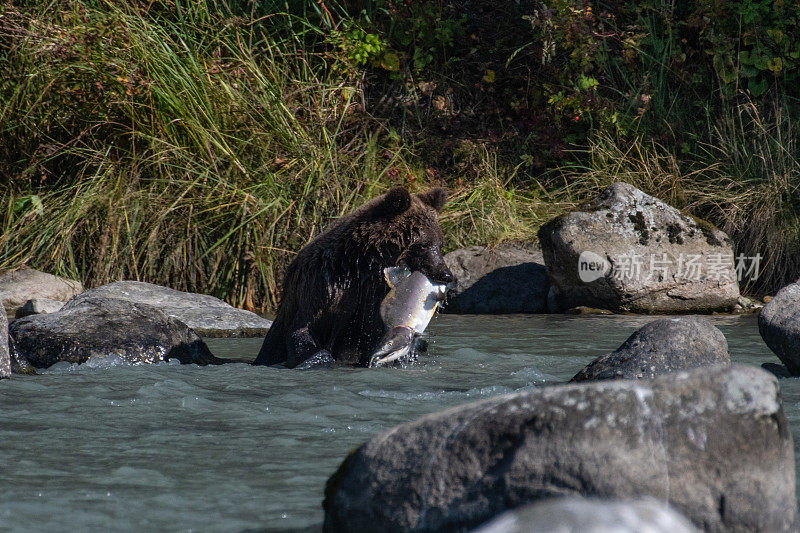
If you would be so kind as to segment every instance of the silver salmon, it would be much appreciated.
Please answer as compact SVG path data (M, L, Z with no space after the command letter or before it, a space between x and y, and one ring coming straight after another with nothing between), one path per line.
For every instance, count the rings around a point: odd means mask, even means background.
M432 318L437 308L444 299L448 288L445 284L433 283L421 272L413 272L401 267L384 268L384 276L391 290L381 303L380 310L381 317L387 330L378 347L371 357L369 367L381 366L404 359L413 358L418 337L422 334Z

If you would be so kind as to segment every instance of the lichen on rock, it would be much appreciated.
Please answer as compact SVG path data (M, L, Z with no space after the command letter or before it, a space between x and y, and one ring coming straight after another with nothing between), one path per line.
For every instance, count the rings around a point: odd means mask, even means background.
M560 216L543 225L539 231L539 238L553 289L555 305L562 310L582 306L607 309L619 312L656 313L707 312L732 309L736 305L739 294L731 240L725 233L703 221L693 218L625 183L615 183L607 188L582 210ZM588 253L601 258L609 264L608 272L601 276L584 276L581 256Z

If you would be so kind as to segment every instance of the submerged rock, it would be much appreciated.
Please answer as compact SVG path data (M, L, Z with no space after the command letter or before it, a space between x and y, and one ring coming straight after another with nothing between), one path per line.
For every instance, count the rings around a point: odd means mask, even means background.
M458 281L457 287L451 294L444 309L444 313L471 314L542 313L547 311L547 297L550 285L542 253L531 245L506 243L494 247L474 246L453 251L445 256L445 262Z
M8 339L8 325L7 318L5 313L0 312L0 379L10 377L11 373L9 344Z
M183 323L152 306L133 303L123 300L88 294L80 299L75 298L56 313L30 316L13 321L10 328L17 352L36 368L44 368L58 362L82 363L93 357L119 356L130 362L153 363L176 358L182 363L217 364L225 362L213 356L201 338Z
M587 499L576 497L566 497L542 502L506 512L474 531L474 533L640 533L699 533L698 529L684 517L664 503L653 498L644 498L636 500L615 500Z
M701 311L730 310L736 305L739 295L731 241L726 234L704 222L690 218L674 208L627 184L617 182L606 189L582 211L569 213L555 218L541 227L538 234L547 268L554 290L555 303L560 310L580 306L607 309L617 312L670 313Z
M783 288L764 306L759 315L758 321L760 334L767 345L778 357L792 375L796 376L800 375L800 282L789 285Z
M80 297L89 295L121 299L130 302L147 304L158 308L168 315L180 320L199 334L208 337L264 337L272 322L252 312L236 308L213 296L179 291L165 287L137 281L119 281L89 290Z
M60 302L65 302L83 291L83 285L78 281L63 278L28 268L23 268L15 271L0 274L0 298L10 321L17 317L17 313L28 300L43 298Z
M464 529L477 526L505 510L554 497L576 496L629 499L650 496L667 503L706 531L793 531L796 510L793 441L781 404L777 379L760 369L744 366L716 366L639 381L621 380L555 386L504 395L442 411L396 427L368 441L350 454L327 483L324 502L326 531L431 531Z
M727 340L720 330L703 317L682 316L662 319L651 322L635 332L615 351L597 358L572 378L573 382L606 380L611 379L651 379L657 375L704 366L721 364L729 365L730 361Z

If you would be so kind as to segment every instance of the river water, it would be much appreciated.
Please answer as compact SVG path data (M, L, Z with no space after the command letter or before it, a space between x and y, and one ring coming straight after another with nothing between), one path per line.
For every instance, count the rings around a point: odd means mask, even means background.
M37 376L0 381L0 531L247 531L320 530L324 484L350 450L382 430L442 408L490 396L565 381L595 357L618 347L632 332L654 318L625 316L463 316L441 315L430 325L430 353L419 364L407 369L339 369L303 372L235 364L213 367L167 364L134 367L113 360L79 366L61 363ZM755 316L708 317L726 334L733 361L755 365L778 361L760 339ZM215 355L245 360L256 357L261 339L212 339L207 342ZM783 401L797 444L800 440L800 379L781 379Z

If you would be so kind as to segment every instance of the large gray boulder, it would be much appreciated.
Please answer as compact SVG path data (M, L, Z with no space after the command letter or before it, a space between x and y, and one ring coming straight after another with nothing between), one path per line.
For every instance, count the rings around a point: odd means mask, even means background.
M792 375L800 375L800 282L796 282L783 288L764 306L759 315L758 321L760 334L767 345L778 357Z
M5 312L0 312L0 379L10 377L11 373L9 344L8 339L8 324Z
M507 243L494 247L474 246L457 250L447 254L444 259L447 265L458 281L457 287L449 296L443 312L459 314L497 314L520 313L541 313L547 311L547 296L550 284L541 251L529 244Z
M63 278L28 268L17 270L0 274L0 298L9 320L13 320L28 300L43 298L60 302L65 302L83 291L83 286L79 281Z
M474 533L653 533L699 533L698 529L689 521L667 505L653 498L644 498L636 500L612 500L588 499L577 497L565 497L541 502L506 512L474 531Z
M726 234L704 222L690 218L674 208L627 184L617 182L606 189L582 211L569 213L555 218L541 227L538 234L547 268L553 287L556 307L564 310L578 306L608 309L619 312L656 313L703 312L732 309L737 303L739 295L731 241Z
M182 363L217 364L225 362L213 356L201 338L183 323L167 315L157 308L149 305L95 295L89 295L71 301L56 313L30 316L15 320L10 327L10 332L14 339L16 349L20 356L37 368L44 368L58 362L83 363L90 358L116 356L133 363L154 363L175 358Z
M328 482L324 503L324 531L398 531L417 532L472 528L508 509L554 497L573 496L628 499L650 496L668 504L706 531L793 531L796 513L794 452L791 433L781 405L778 381L764 370L745 366L715 367L672 373L648 381L620 380L555 386L504 395L445 410L396 427L368 441L350 454Z
M165 287L137 281L119 281L89 290L80 297L98 296L121 299L129 302L147 304L158 308L168 315L179 320L204 337L264 337L272 322L249 311L235 308L214 296L179 291Z
M611 379L651 379L658 375L676 371L717 364L730 365L730 360L727 341L723 333L705 318L693 316L681 316L657 320L649 323L635 332L615 351L597 358L572 378L573 382L606 380Z

